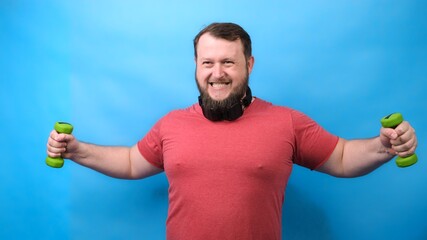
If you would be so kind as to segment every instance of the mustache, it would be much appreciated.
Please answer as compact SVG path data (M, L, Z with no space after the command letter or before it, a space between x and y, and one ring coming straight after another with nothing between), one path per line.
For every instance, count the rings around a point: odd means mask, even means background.
M199 89L200 95L200 100L203 105L208 109L210 109L214 111L225 111L230 108L231 108L235 105L240 103L243 98L244 97L248 87L248 76L247 76L244 81L237 86L230 94L228 97L222 100L218 100L212 99L206 89L202 89L202 88L198 83L197 78L196 81Z

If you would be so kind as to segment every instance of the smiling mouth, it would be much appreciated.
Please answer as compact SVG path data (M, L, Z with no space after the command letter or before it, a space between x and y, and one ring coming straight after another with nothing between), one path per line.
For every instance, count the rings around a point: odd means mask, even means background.
M209 84L213 87L222 87L224 86L229 85L232 83L230 82L211 82L207 83Z

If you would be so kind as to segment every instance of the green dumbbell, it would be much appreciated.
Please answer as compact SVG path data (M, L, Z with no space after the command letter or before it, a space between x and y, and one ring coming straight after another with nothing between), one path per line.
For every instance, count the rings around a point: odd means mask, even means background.
M389 115L382 118L380 122L381 122L382 126L386 128L394 128L398 126L403 120L403 118L402 114L398 113L393 113ZM396 159L396 163L398 167L406 167L410 166L414 164L418 161L417 155L415 154L406 157L402 157L398 156Z
M59 133L71 134L73 130L73 126L71 124L64 122L56 122L54 126L54 129ZM58 168L59 168L63 167L64 163L64 159L61 157L49 157L49 155L46 159L46 164L51 167Z

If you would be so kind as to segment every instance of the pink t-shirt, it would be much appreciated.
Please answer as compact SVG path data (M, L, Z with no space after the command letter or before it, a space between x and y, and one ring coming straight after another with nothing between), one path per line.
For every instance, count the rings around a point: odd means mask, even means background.
M273 105L260 99L256 98L240 118L234 121L211 122L203 116L200 106L196 104L186 109L173 111L161 119L138 144L139 151L151 164L164 170L169 182L169 208L167 222L167 240L175 240L210 239L215 240L240 239L244 240L257 239L268 240L281 239L281 216L286 184L291 173L293 163L312 169L316 168L328 159L339 139L325 130L305 115L289 108Z

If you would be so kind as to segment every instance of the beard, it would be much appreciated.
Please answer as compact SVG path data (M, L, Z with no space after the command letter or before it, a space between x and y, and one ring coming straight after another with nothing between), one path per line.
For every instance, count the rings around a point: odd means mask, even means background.
M213 112L220 114L226 114L227 111L232 108L237 104L240 104L246 93L248 86L249 80L249 76L247 73L244 80L238 85L234 88L227 98L219 100L212 99L207 90L202 88L197 80L196 76L196 81L198 89L200 93L199 102L203 105L205 109L208 109ZM225 78L224 81L228 81L231 79Z

